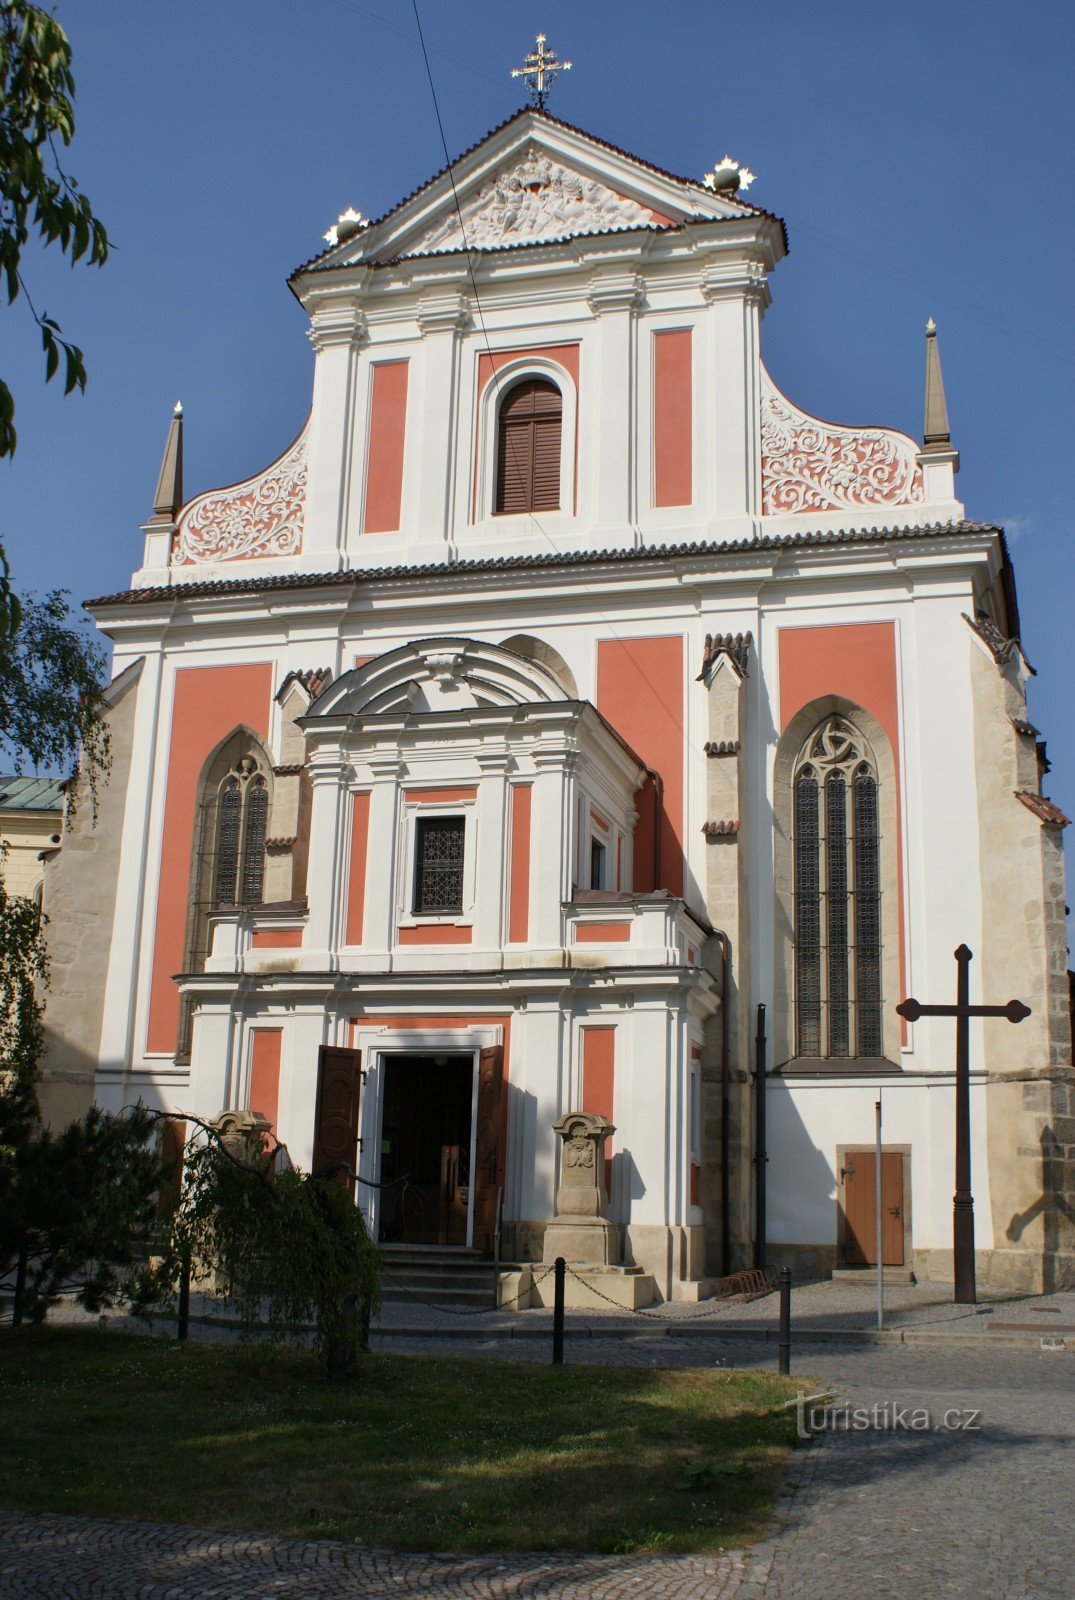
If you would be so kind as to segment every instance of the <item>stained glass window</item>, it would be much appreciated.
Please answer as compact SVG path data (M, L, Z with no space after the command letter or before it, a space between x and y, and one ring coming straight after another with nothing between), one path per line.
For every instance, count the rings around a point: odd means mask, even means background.
M797 1055L830 1059L883 1056L880 843L877 769L859 732L841 717L831 717L814 730L805 744L794 778L793 831L796 1029Z
M465 837L466 820L461 815L417 818L415 826L415 878L414 913L419 916L457 913L462 910Z

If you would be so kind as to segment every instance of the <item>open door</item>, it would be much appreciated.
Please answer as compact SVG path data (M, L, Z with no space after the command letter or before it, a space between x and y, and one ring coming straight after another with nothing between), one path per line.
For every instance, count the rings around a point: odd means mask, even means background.
M332 1163L341 1160L353 1171L357 1165L360 1091L361 1087L360 1052L346 1048L324 1046L319 1049L318 1072L312 1171L316 1174ZM355 1192L355 1181L346 1173L340 1170L335 1181L345 1182L351 1194Z
M474 1219L473 1242L476 1248L487 1253L492 1253L497 1216L498 1197L503 1180L503 1154L501 1146L503 1099L503 1048L498 1046L482 1049L479 1053L475 1158L473 1215Z

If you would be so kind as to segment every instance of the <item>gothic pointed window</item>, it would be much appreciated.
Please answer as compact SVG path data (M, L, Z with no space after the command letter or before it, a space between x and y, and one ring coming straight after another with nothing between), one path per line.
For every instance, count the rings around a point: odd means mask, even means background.
M560 390L546 379L527 379L510 388L500 406L498 420L494 509L496 514L519 514L536 511L559 509L563 403Z
M251 734L240 728L216 751L203 772L199 788L184 969L189 972L203 971L211 947L211 918L215 912L259 904L264 896L266 843L271 797L271 762L262 744ZM181 1059L190 1053L191 1010L185 999L181 1007L179 1054Z
M215 794L208 793L203 804L203 830L216 836L205 839L214 852L213 878L214 890L213 898L217 906L252 905L262 900L268 797L265 778L254 755L248 751L242 753L226 773ZM215 802L216 830L209 825Z
M796 1051L802 1057L877 1058L883 1055L880 843L877 766L867 743L846 719L833 715L814 729L800 753L794 774L793 837Z

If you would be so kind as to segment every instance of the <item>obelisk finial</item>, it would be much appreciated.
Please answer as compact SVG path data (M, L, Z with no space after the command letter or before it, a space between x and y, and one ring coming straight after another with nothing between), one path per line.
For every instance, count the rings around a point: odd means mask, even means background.
M951 449L951 438L937 337L937 328L931 316L926 323L926 365L923 446L926 453Z
M153 504L154 520L158 522L174 522L183 504L183 408L181 402L176 402L170 424Z

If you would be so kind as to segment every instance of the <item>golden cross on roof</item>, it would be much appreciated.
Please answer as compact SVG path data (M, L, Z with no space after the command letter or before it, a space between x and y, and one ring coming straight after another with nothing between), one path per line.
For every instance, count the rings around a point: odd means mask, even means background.
M569 61L561 62L554 51L546 48L547 40L544 34L540 33L536 36L535 47L525 59L524 66L510 70L512 78L524 78L533 105L540 110L544 109L546 100L556 78L561 71L570 70L573 64Z

